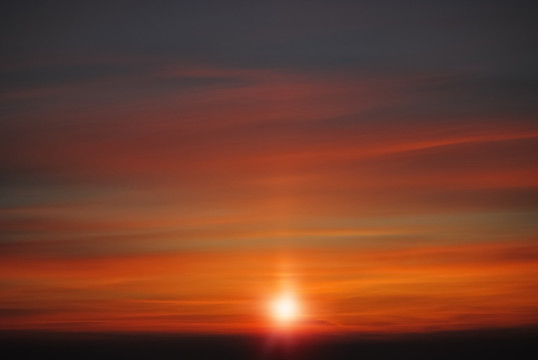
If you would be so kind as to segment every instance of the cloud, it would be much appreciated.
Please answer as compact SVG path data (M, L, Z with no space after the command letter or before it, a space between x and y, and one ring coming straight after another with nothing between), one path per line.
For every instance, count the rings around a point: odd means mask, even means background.
M110 257L47 259L12 257L2 259L2 282L9 284L0 298L0 303L9 310L12 325L3 328L31 328L52 327L57 329L76 323L79 329L122 329L130 326L189 331L196 327L203 331L256 331L265 326L263 305L278 289L278 280L282 275L279 263L283 260L281 250L231 250L195 251L171 254L145 254ZM307 310L304 327L337 327L336 331L380 332L425 331L434 327L445 330L505 325L528 324L536 310L534 303L534 276L538 255L532 242L505 242L494 244L427 246L392 248L363 248L360 252L330 247L287 253L288 274L293 274L296 288Z
M1 240L0 247L2 292L0 305L12 319L11 328L127 329L135 323L144 329L223 331L226 323L238 331L264 327L253 304L272 292L281 275L282 258L293 258L290 272L313 300L317 321L340 324L351 331L407 331L525 324L536 314L534 301L536 183L536 52L530 51L537 24L527 2L505 5L457 1L408 5L393 0L381 4L340 1L293 1L243 4L217 1L158 3L147 8L137 1L104 6L97 2L77 5L63 1L26 7L16 3L5 6L0 26L8 36L0 41L5 56L0 63L0 104L4 115L0 132Z

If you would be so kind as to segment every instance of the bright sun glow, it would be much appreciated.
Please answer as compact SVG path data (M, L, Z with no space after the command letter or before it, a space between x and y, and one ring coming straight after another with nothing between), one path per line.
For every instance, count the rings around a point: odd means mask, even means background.
M283 323L289 323L298 318L300 313L299 309L299 305L296 299L293 295L289 294L284 294L273 301L271 309L273 316L278 322Z

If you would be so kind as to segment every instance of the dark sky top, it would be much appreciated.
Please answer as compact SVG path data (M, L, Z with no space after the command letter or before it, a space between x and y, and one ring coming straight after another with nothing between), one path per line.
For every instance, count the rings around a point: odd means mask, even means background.
M293 1L40 1L4 2L2 6L2 86L3 90L41 85L56 85L68 81L145 71L149 65L135 61L144 57L174 61L255 68L312 69L319 71L337 71L374 76L426 73L451 76L455 78L442 84L434 84L434 91L446 92L454 98L464 95L470 103L480 104L489 100L492 112L507 110L535 114L538 89L538 64L536 6L532 1ZM75 58L101 59L114 57L133 60L118 62L69 63ZM32 62L36 67L22 71L20 67Z
M291 1L47 1L4 2L2 6L2 52L5 60L20 61L49 56L130 55L169 56L196 61L221 62L251 66L285 66L335 68L344 67L364 71L411 71L419 69L437 71L469 71L507 76L536 77L535 65L537 61L535 5L534 1L318 1Z

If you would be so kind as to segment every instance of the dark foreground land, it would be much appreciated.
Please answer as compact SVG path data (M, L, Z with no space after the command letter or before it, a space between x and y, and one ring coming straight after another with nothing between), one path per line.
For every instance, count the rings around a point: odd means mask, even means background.
M50 333L4 332L0 333L0 343L3 359L12 359L169 359L179 360L200 359L247 359L251 360L276 359L320 360L325 359L415 359L538 359L538 333L534 330L520 330L505 330L435 334L387 338L365 338L337 336L316 336L287 338L235 336L185 336L145 334L70 334Z

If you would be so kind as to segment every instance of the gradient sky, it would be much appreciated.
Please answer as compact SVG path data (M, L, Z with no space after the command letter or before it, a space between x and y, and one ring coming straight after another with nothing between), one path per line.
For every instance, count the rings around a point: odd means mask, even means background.
M0 329L92 331L255 332L270 328L265 303L286 286L294 287L305 308L301 326L308 331L363 333L403 333L538 325L538 61L536 7L533 1L212 1L10 1L1 3L0 130Z

